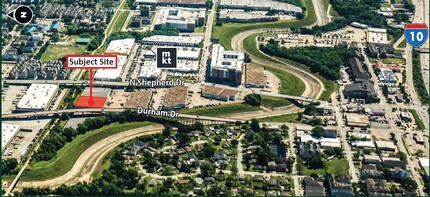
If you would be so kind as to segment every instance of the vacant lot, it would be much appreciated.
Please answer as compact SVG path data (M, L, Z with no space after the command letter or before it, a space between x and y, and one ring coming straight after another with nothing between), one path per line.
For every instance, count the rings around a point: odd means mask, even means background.
M345 159L335 159L325 163L325 167L320 169L308 169L307 167L303 167L300 169L300 173L303 175L308 176L313 173L324 175L328 173L330 173L334 175L335 176L345 175L349 175L349 168L348 161Z
M86 49L86 47L85 45L75 46L74 44L70 46L61 46L53 45L51 44L43 54L42 53L41 59L43 62L47 62L51 60L57 60L64 57L69 54L81 54L85 53Z

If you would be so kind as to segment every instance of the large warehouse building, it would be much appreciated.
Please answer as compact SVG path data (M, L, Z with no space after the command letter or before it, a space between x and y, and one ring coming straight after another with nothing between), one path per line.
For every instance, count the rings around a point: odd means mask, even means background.
M20 129L20 125L17 125L5 123L2 122L2 138L1 136L2 141L1 146L2 144L2 151L6 150L5 149L14 137L18 132Z
M289 14L294 15L298 13L302 13L303 9L299 7L291 4L281 2L272 0L220 0L219 4L219 8L240 9L244 9L259 10L268 11L273 10L278 12L282 12L285 14Z
M28 89L26 93L16 107L17 112L18 111L43 111L48 109L52 100L56 94L58 90L58 85L50 84L32 84Z
M122 70L124 65L127 63L127 59L131 52L134 46L135 39L122 39L118 40L112 40L109 44L105 53L108 54L116 54L118 59L117 66L119 66L115 69L98 69L95 74L94 76L94 80L99 81L116 81L120 79Z
M226 51L221 45L217 44L213 44L212 49L212 53L210 67L210 71L209 76L211 81L222 83L228 83L237 86L241 84L242 76L242 70L244 63L244 53L233 51Z
M191 8L169 7L163 7L159 9L158 14L155 21L155 28L157 29L163 26L174 27L181 31L188 32L194 32L195 28L198 27L203 26L205 21L206 10L204 9Z
M189 47L199 47L201 42L202 42L203 37L195 37L189 36L191 37L175 36L153 35L155 36L146 37L142 39L143 44L148 45L168 46Z

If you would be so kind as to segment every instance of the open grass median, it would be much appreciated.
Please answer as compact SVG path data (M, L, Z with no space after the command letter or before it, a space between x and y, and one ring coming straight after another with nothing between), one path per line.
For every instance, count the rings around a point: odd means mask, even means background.
M183 109L178 111L179 113L196 115L209 116L220 116L230 114L245 112L256 111L263 110L259 107L251 106L247 104L241 103L233 103L231 104L227 104L223 105L206 107L198 108Z
M84 134L79 135L70 142L66 143L65 146L60 149L55 157L48 161L41 161L30 165L24 172L21 178L21 181L40 181L52 179L58 177L67 173L73 166L81 154L91 146L107 137L128 130L148 126L154 124L149 122L132 122L130 123L114 123Z
M424 124L421 118L418 113L415 109L409 109L409 112L411 112L414 118L417 125L417 129L420 130L424 130L426 129Z
M316 16L314 8L311 0L304 0L305 5L307 10L306 17L302 20L282 20L271 22L246 23L225 23L221 26L214 26L213 38L218 39L220 44L221 44L228 50L232 49L231 45L231 41L234 36L242 32L249 30L263 28L282 28L301 27L310 25L316 22Z
M261 95L261 105L274 108L279 107L287 106L293 104L290 101L284 98L275 97L269 96Z
M295 96L301 96L305 89L305 85L303 81L301 79L294 75L290 73L277 68L266 66L265 68L267 71L271 72L279 78L281 82L281 86L280 93Z
M111 34L116 32L120 32L124 24L125 23L129 13L129 11L122 11L117 15L119 15L116 21L115 20L113 25Z
M413 79L414 88L417 93L422 104L428 104L429 95L428 94L426 86L424 80L423 76L424 74L421 67L421 57L419 52L415 50L413 50L412 55L412 61L413 65L412 69Z

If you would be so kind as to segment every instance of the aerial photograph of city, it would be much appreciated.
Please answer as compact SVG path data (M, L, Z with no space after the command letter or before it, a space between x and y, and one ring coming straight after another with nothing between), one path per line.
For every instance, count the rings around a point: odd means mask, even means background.
M317 196L430 196L429 173L429 0L2 0L1 23L1 130L1 182L2 196Z

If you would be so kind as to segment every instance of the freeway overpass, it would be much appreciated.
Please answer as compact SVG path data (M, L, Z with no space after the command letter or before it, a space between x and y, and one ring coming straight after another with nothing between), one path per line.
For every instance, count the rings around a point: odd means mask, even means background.
M26 118L38 116L51 116L55 114L70 113L77 115L82 114L101 114L107 112L121 112L125 110L126 109L109 109L89 108L84 108L80 109L74 109L56 110L50 111L30 112L22 113L6 114L2 114L2 119L22 118ZM234 122L239 121L241 120L229 118L221 118L215 117L203 116L184 114L179 114L178 117L181 118L198 120L207 121L221 122L236 123Z

